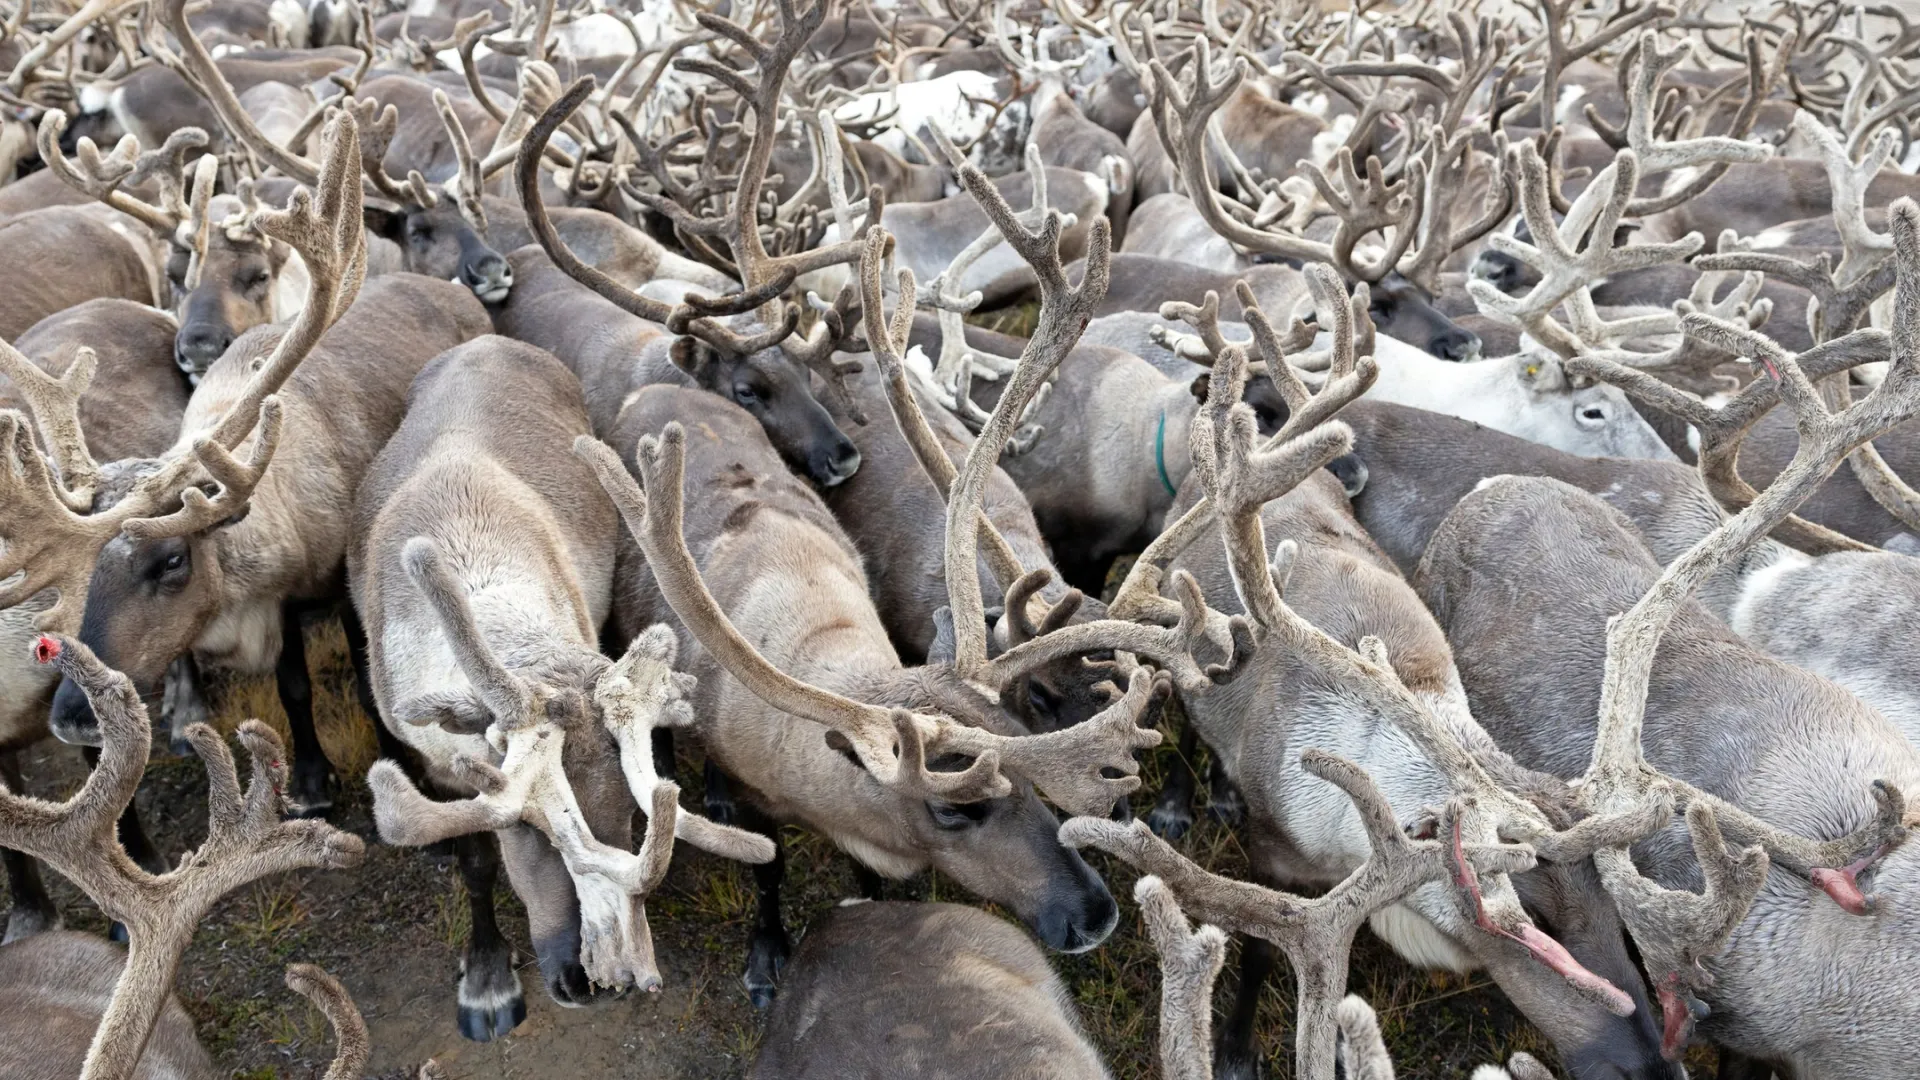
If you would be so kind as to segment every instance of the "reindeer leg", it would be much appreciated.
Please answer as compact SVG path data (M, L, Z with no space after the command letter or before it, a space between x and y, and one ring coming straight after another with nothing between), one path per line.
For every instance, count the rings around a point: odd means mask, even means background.
M177 659L169 667L164 682L162 714L169 728L169 749L175 756L186 757L194 753L184 734L187 728L197 723L211 723L212 713L204 695L200 671L192 653L188 652Z
M781 970L790 954L790 940L784 927L780 905L780 896L785 866L785 856L777 826L747 804L737 806L737 821L740 826L773 838L775 854L771 861L753 867L758 902L758 908L754 927L750 935L747 965L743 978L755 1009L766 1009L773 1003Z
M1193 824L1192 803L1197 781L1191 764L1198 750L1197 734L1191 722L1183 722L1181 729L1176 755L1169 767L1158 799L1147 817L1148 826L1158 835L1169 840L1177 840L1190 830Z
M736 805L732 796L728 779L716 763L709 759L705 763L703 771L703 805L706 817L719 824L734 824L738 815Z
M876 872L856 859L853 863L856 882L861 896L866 900L875 901L885 900L884 893L885 880Z
M61 924L58 908L46 890L35 859L16 851L0 848L0 865L4 870L12 905L0 944L8 943L45 931L59 928ZM0 781L8 790L18 793L25 789L16 754L8 752L0 755Z
M1215 1051L1215 1080L1253 1080L1260 1075L1260 1055L1256 1037L1255 1025L1260 995L1275 965L1277 954L1275 946L1261 939L1248 937L1244 941L1241 956L1240 975L1233 1007L1226 1023L1220 1030Z
M657 775L665 782L677 782L675 765L676 755L675 739L672 729L665 727L656 727L651 734L651 750Z
M332 808L335 776L314 732L312 709L312 690L302 627L302 605L287 603L282 606L282 646L275 673L280 700L288 717L293 746L292 776L286 797L292 816L302 818L324 817Z
M1209 768L1209 814L1216 820L1231 827L1236 827L1244 820L1245 806L1243 798L1237 787L1227 775L1218 755L1212 755Z
M494 896L501 863L496 837L485 832L456 837L453 842L470 909L470 936L461 963L457 994L459 1031L467 1039L484 1042L507 1034L525 1018L526 1008L519 980L513 966L512 953L497 924Z

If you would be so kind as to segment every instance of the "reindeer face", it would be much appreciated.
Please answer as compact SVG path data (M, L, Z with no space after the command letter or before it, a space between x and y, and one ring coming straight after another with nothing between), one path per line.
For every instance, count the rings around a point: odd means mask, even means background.
M368 230L395 242L401 248L404 268L409 272L450 280L468 286L485 304L505 301L513 283L513 270L505 258L490 245L484 233L461 215L451 199L442 199L433 208L410 206L395 210L368 208L366 212Z
M1049 949L1077 954L1098 946L1117 923L1118 909L1104 883L1077 852L1060 844L1058 818L1025 781L1016 779L1010 796L966 805L927 800L903 808L903 817L936 868L976 894L1012 909ZM957 754L930 762L932 769L964 769L971 761Z
M220 608L218 557L206 536L143 540L121 535L105 546L93 571L79 637L108 666L126 674L143 696L158 693L170 663L188 651ZM99 733L92 707L77 686L63 681L55 696L49 725L62 741L84 745L98 745Z
M775 348L744 357L720 355L703 346L699 348L702 358L691 373L703 387L740 405L760 423L773 446L789 466L823 487L836 486L852 476L861 464L860 452L813 394L809 372Z
M187 288L191 252L175 245L167 270L174 290L180 326L175 342L175 363L194 385L243 331L292 315L275 309L278 278L288 251L274 252L263 238L250 233L231 237L224 229L214 228L196 283Z

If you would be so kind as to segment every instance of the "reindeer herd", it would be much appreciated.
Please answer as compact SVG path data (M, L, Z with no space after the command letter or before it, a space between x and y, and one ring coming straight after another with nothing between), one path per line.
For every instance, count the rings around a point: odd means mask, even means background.
M1169 1080L1261 1075L1264 1042L1289 1041L1302 1080L1394 1075L1373 1008L1348 992L1349 949L1363 925L1414 967L1485 972L1577 1078L1680 1078L1689 1046L1714 1045L1724 1080L1912 1077L1920 1013L1920 870L1905 793L1920 790L1920 495L1900 478L1920 463L1920 27L1901 4L1687 0L1016 2L412 0L0 0L0 699L0 838L12 907L0 952L0 1076L112 1080L215 1075L172 986L195 927L227 892L271 874L360 863L364 840L327 822L342 782L317 739L303 624L338 616L381 755L366 777L380 842L452 850L473 912L451 1007L466 1039L503 1039L526 1017L525 993L493 899L502 868L525 913L544 993L565 1006L663 986L646 913L679 841L752 867L757 899L741 976L763 1022L754 1077L1109 1077L1045 953L1092 951L1138 918L1160 954L1159 1063ZM865 897L929 869L1018 922L958 904L850 901L794 937L783 919L781 826L801 826L846 852ZM209 830L202 846L170 859L132 809L157 722L207 769ZM244 787L202 681L210 670L273 675L292 740L249 720ZM288 969L337 1032L331 1080L363 1076L372 1048L347 988L317 967ZM1235 825L1251 880L1224 878L1188 857L1202 743L1212 810ZM63 802L28 797L18 753L49 734L82 748L93 771ZM45 869L91 896L126 947L62 928ZM1261 1032L1256 1005L1281 956L1296 985L1291 1025ZM1178 762L1139 820L1140 754L1167 738ZM1213 990L1230 933L1244 936L1237 989L1216 1030ZM1129 902L1112 896L1090 850L1142 872ZM701 813L682 807L675 758L705 761ZM1475 1077L1555 1076L1523 1053Z

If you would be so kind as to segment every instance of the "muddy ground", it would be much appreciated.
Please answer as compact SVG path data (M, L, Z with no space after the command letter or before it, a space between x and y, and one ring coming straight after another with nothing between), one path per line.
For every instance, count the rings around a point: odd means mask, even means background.
M487 1044L466 1042L455 1031L453 990L468 912L452 860L376 842L363 776L375 753L371 727L354 703L342 634L331 622L308 629L318 722L329 756L347 778L334 821L369 840L365 864L351 871L295 874L257 884L227 897L202 926L183 966L177 991L221 1067L250 1080L318 1077L332 1055L330 1036L320 1015L282 983L286 964L305 961L326 967L352 991L371 1028L374 1071L388 1074L437 1057L452 1080L613 1078L703 1080L745 1076L757 1048L758 1020L738 980L753 898L749 872L681 845L665 888L648 905L666 989L585 1009L561 1009L546 997L529 951L523 912L501 879L502 926L519 949L529 1017L510 1037ZM1524 1048L1553 1060L1540 1038L1480 976L1465 979L1412 970L1364 933L1355 949L1352 988L1374 1002L1402 1078L1465 1078L1476 1065ZM1131 902L1132 870L1095 855L1125 913L1113 938L1097 951L1054 960L1076 993L1087 1029L1121 1078L1153 1076L1158 984L1156 959ZM140 811L163 850L175 858L204 837L206 783L197 760L169 757L160 749L138 797ZM797 934L815 915L856 890L849 862L818 839L789 828L788 926ZM219 723L227 732L251 715L285 728L271 681L218 681L212 689ZM84 769L75 750L47 741L28 753L25 764L36 795L61 796L77 788ZM1260 1027L1275 1078L1289 1075L1291 987L1269 988ZM1200 862L1227 874L1245 866L1233 833L1203 818L1181 846ZM57 894L70 927L104 932L106 922L76 891L57 881ZM965 894L935 877L898 887L898 898L969 900ZM1149 759L1136 810L1143 813L1173 752L1171 738ZM698 767L685 749L680 768L688 806L698 806ZM1232 956L1215 1005L1230 1004Z

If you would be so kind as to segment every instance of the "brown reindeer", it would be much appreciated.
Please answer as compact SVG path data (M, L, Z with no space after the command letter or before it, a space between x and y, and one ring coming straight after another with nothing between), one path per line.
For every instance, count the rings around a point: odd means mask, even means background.
M0 343L0 371L8 380L0 395L0 409L11 409L57 425L70 409L91 437L91 450L113 462L159 455L174 442L188 399L188 389L170 361L175 323L166 313L133 301L110 299L87 301L41 321L18 339L16 351ZM10 786L20 786L16 752L47 734L47 707L58 684L57 673L30 661L30 649L39 615L51 607L56 597L43 593L0 612L4 644L0 646L0 681L7 704L0 716L0 774ZM30 859L8 850L3 855L13 907L5 932L6 941L58 924L59 916ZM184 664L175 681L189 691L172 714L177 745L185 746L180 729L203 716L205 707L194 690L194 673ZM160 871L165 866L131 809L122 825L123 841L143 866ZM59 437L56 432L42 429L42 447ZM77 393L77 409L65 399Z
M78 626L83 640L121 665L144 691L157 690L170 663L190 650L205 661L252 670L275 669L296 737L295 803L316 812L326 809L329 768L312 735L310 691L299 629L303 605L338 595L347 503L360 474L398 420L405 385L415 367L442 349L485 328L484 313L442 284L401 276L378 281L326 344L320 341L360 291L364 246L354 181L358 160L354 121L338 115L324 132L328 155L319 198L295 197L288 211L258 215L257 227L299 251L310 278L308 298L290 327L251 330L205 377L189 405L181 438L162 459L111 472L103 484L75 424L56 452L61 479L17 486L7 497L16 519L32 527L9 537L8 562L28 571L12 591L28 596L51 584L61 590L59 603L40 617L42 626ZM69 741L92 742L94 724L84 696L70 685L56 694L51 724ZM278 449L286 454L282 469L265 468ZM91 503L92 513L79 516L66 507ZM310 352L321 362L300 368ZM318 511L330 499L339 513ZM233 456L250 441L245 461Z
M868 1075L959 1080L1043 1080L1109 1080L1110 1072L1081 1028L1070 991L1027 936L1012 924L978 909L945 903L860 902L839 906L811 924L790 965L784 991L770 1013L750 1076L760 1080L811 1080Z
M91 299L116 298L147 304L159 303L157 268L144 238L124 232L87 207L57 206L27 212L0 221L0 249L33 273L24 273L0 295L0 339L12 340L46 317Z

